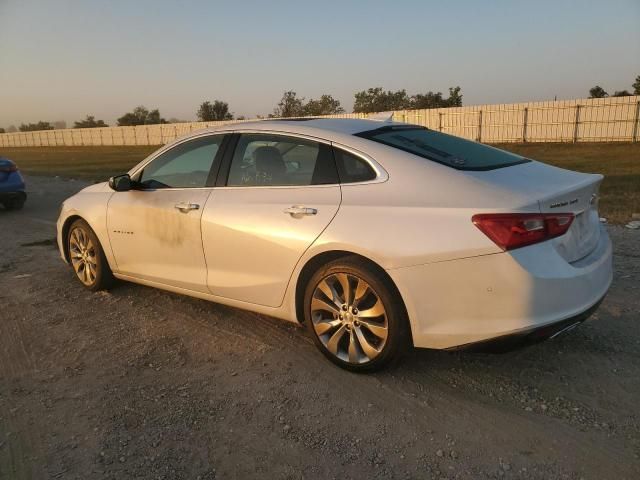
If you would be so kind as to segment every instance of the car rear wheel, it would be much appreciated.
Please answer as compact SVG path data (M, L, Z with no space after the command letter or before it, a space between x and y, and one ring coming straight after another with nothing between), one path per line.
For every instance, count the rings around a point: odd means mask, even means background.
M69 229L67 241L70 262L77 277L84 286L90 290L96 291L108 288L113 284L114 278L110 268L107 262L101 245L93 231L86 221L79 219L74 222Z
M341 367L354 371L371 371L381 369L400 357L404 350L408 348L408 323L403 305L397 291L386 277L366 262L355 256L331 262L314 274L306 288L304 302L306 326L315 343L325 356Z

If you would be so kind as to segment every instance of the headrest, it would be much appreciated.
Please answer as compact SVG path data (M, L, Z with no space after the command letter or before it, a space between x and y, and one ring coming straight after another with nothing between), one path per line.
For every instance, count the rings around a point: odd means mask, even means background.
M286 167L280 152L276 147L270 146L263 146L257 148L254 152L256 171L267 173L273 175L283 175L286 171Z

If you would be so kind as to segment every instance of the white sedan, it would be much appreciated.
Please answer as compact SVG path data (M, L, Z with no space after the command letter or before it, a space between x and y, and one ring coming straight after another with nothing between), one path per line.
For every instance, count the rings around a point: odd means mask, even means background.
M564 170L491 147L414 125L350 119L301 119L235 124L194 133L158 150L127 173L89 187L64 202L57 225L59 248L63 259L71 264L79 280L91 290L107 288L116 278L173 291L304 324L320 350L335 364L357 371L378 369L412 346L442 349L465 348L503 348L547 338L574 327L592 312L606 293L612 280L612 246L597 211L600 176Z

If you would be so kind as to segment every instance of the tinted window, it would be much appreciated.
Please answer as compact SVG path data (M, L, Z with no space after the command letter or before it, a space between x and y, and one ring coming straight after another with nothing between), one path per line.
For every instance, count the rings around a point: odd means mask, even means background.
M327 145L299 138L269 134L242 134L239 140L232 159L227 186L299 186L338 183L338 178L330 147Z
M140 181L146 188L194 188L207 186L207 179L223 138L222 134L197 139L183 143L162 154L145 167L140 177Z
M351 183L369 181L376 178L376 173L368 162L361 158L348 152L339 149L335 149L335 157L341 183Z
M357 135L422 157L457 169L466 170L487 170L509 166L530 161L521 156L479 143L420 127L393 127L389 126L357 134Z

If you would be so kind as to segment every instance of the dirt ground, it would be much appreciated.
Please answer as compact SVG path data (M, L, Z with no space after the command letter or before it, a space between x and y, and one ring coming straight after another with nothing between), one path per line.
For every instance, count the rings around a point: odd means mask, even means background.
M61 200L83 186L82 182L32 176L29 181L30 197L23 211L0 213L0 479L47 479L406 478L501 478L640 479L640 231L610 227L615 247L615 280L609 295L593 318L579 328L546 343L504 355L465 354L422 350L410 353L402 364L379 374L357 375L338 369L323 358L302 329L282 321L132 284L121 284L110 292L90 293L83 288L60 259L53 243L54 223Z

